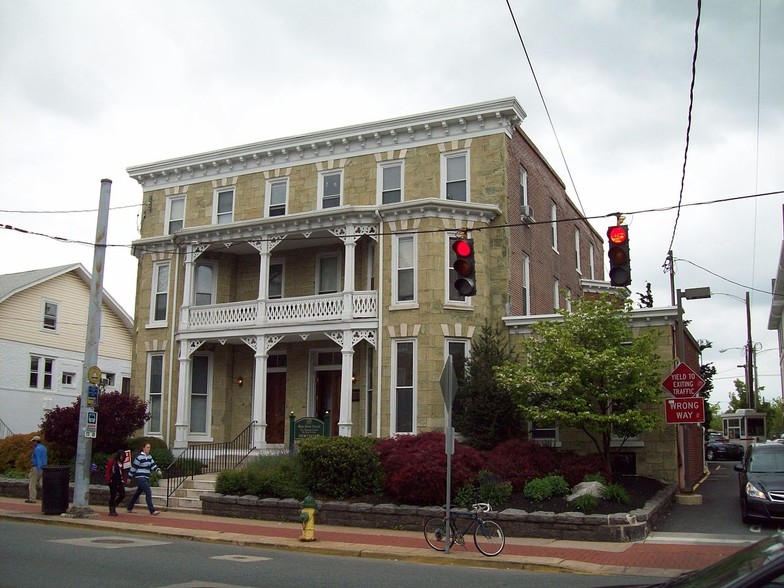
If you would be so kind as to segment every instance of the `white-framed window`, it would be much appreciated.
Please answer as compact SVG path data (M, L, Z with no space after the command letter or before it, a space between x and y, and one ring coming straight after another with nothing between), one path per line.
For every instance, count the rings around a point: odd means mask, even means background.
M319 179L318 198L321 209L324 209L341 206L342 202L342 178L343 174L342 170L333 170L326 172L322 172Z
M325 294L336 293L340 290L339 286L341 277L340 272L340 265L341 259L340 255L336 253L320 255L317 260L317 274L316 278L317 294Z
M579 229L580 228L576 228L574 238L575 251L576 261L576 271L580 274L582 274L581 255L581 233Z
M528 182L527 171L521 164L520 169L520 194L521 206L528 206Z
M153 326L165 326L167 318L169 283L169 272L170 266L169 262L158 262L153 265L152 280L150 323Z
M147 433L156 434L162 434L163 393L164 371L164 353L150 353L147 357L147 383L146 398L151 419L146 424L145 428Z
M590 279L595 279L595 257L594 259L595 251L594 244L591 242L589 242L589 265Z
M212 373L212 356L207 354L193 354L191 362L191 387L190 410L190 434L199 437L209 436L211 423L210 412Z
M29 388L41 390L51 390L53 381L54 358L35 355L30 355Z
M165 225L167 229L167 234L173 234L183 229L184 227L185 201L185 196L179 196L177 197L172 197L167 199L166 204L166 216Z
M556 311L561 308L560 301L560 289L559 280L555 279L553 283L553 307Z
M76 372L71 372L63 371L61 375L61 385L68 388L74 388L76 385Z
M288 189L289 183L288 178L280 178L282 179L269 180L266 185L267 217L281 216L286 215L288 195Z
M116 374L107 372L102 374L101 379L102 384L106 387L110 388L114 388L116 381Z
M557 205L553 202L551 202L551 208L550 206L551 216L551 241L552 247L557 253L558 249L558 240Z
M572 293L570 289L566 287L565 292L565 307L568 312L571 312L572 308Z
M411 234L393 236L393 303L407 303L416 302L416 236Z
M469 155L467 151L443 154L441 160L441 193L442 199L466 202L470 201L469 168Z
M196 306L209 305L214 303L215 299L216 279L214 266L212 264L198 263L194 267L194 281L193 304Z
M235 192L234 188L223 188L215 191L214 204L214 213L213 224L225 224L233 222L234 206L234 200Z
M457 256L453 249L453 245L457 238L449 235L446 241L446 245L447 249L445 255L448 260L446 275L447 300L451 303L464 303L469 306L472 302L472 297L467 297L460 294L453 286L458 277L457 273L453 266L457 258Z
M58 328L58 319L59 307L58 303L51 301L43 301L43 315L42 326L43 330L57 332Z
M445 349L446 357L452 357L452 363L455 373L459 379L463 378L465 374L465 367L466 361L470 355L470 339L465 339L450 338L445 340Z
M271 299L278 299L283 297L284 275L284 263L281 261L271 261L269 270L268 297Z
M381 205L402 202L403 200L403 187L404 171L403 162L398 161L392 162L384 162L378 164L378 186L379 202Z
M391 413L392 417L392 434L409 433L416 433L417 402L416 397L416 341L411 339L405 340L393 340L392 349L392 385L393 389Z
M554 424L548 423L535 423L529 420L528 425L528 438L540 444L552 447L556 447L560 445L558 429Z
M526 254L524 254L522 260L522 289L523 305L522 309L523 315L531 315L531 295L530 272L530 257Z

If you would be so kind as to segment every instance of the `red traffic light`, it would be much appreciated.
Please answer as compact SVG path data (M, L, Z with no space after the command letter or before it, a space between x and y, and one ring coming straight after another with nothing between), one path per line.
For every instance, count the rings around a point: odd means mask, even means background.
M627 230L625 226L615 226L608 228L607 235L610 242L616 245L622 244L628 240L628 235Z
M455 253L458 257L467 257L473 253L473 247L471 243L467 240L463 239L459 239L454 241L452 248Z

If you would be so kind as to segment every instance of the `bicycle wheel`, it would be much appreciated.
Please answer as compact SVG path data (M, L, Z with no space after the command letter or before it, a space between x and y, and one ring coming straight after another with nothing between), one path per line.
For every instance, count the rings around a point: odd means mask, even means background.
M438 551L445 551L446 543L446 530L444 518L431 518L426 521L423 528L426 541L431 548ZM450 538L450 548L454 543L455 531L454 526L452 526Z
M474 531L474 542L478 550L486 556L493 556L497 555L503 550L505 543L505 537L503 531L499 525L493 521L485 521L477 525Z

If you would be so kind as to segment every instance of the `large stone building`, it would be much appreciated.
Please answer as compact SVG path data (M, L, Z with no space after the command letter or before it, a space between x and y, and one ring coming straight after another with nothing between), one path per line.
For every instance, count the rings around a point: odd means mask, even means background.
M145 433L162 437L176 449L194 442L230 440L250 426L255 448L283 447L288 438L289 415L324 417L328 410L333 434L383 436L443 429L445 418L439 379L447 356L469 356L471 336L485 323L503 325L502 317L549 314L603 280L603 241L567 196L563 184L521 128L525 114L515 99L511 98L229 148L132 167L127 172L143 186L143 221L134 252L139 261L133 365L134 391L143 392L153 412ZM460 229L468 232L476 247L477 295L463 298L454 290L451 243Z

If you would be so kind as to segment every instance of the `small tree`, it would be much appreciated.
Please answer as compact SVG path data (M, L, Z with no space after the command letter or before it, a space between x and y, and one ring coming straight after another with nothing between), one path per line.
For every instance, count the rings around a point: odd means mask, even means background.
M464 375L460 379L455 401L453 421L456 429L464 436L466 444L479 449L491 449L500 443L509 439L519 438L524 429L523 425L524 421L515 402L507 391L500 388L496 383L494 368L508 362L517 361L517 357L500 328L485 324L472 341L471 357L465 363Z
M135 396L126 396L117 391L100 394L96 400L94 408L98 416L97 432L92 447L94 452L112 453L122 447L122 443L148 420L147 403ZM81 399L79 397L72 405L65 407L58 407L48 413L42 420L41 430L46 440L57 444L65 454L74 455L77 447Z
M611 471L611 442L614 436L625 438L653 429L660 417L647 406L659 400L661 392L660 382L663 363L656 352L656 333L650 330L635 337L630 325L631 302L618 296L606 296L596 300L575 300L571 311L559 310L564 320L542 322L533 326L534 334L523 343L528 362L524 365L508 362L496 371L496 380L500 388L507 390L515 399L522 415L537 423L580 429L589 437Z

